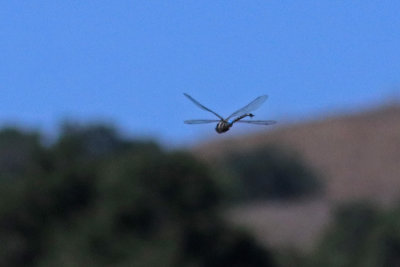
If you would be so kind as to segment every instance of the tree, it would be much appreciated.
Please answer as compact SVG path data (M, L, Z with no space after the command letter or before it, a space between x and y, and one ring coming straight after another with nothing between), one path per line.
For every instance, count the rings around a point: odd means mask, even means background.
M310 266L335 266L375 267L400 266L400 232L399 228L400 222L400 209L396 209L387 211L382 211L367 202L358 202L344 205L337 209L334 223L324 236L321 241L317 249L310 259Z
M248 235L232 228L220 217L220 203L223 198L215 176L208 166L184 152L165 152L153 142L142 142L122 138L116 130L106 126L93 125L64 128L58 140L46 147L37 142L37 149L27 150L27 166L23 172L15 172L14 179L1 179L0 212L0 266L217 266L274 266L271 254ZM11 136L16 138L22 134L17 130ZM20 143L15 141L15 148Z
M256 199L287 199L310 195L321 189L321 183L311 169L307 167L305 163L296 155L283 150L277 147L265 147L243 152L238 152L232 153L226 157L224 165L227 170L230 170L233 176L237 175L240 185L240 191L241 199L253 200Z

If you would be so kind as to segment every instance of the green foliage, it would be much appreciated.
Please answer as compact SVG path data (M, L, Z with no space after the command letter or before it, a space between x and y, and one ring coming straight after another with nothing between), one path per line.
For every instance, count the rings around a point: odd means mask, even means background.
M24 155L10 160L3 168L13 175L0 176L0 266L195 266L275 266L269 253L249 236L230 227L219 217L222 194L209 168L184 152L165 152L154 143L133 141L122 138L115 129L101 125L83 126L65 125L58 141L47 147L41 146L39 135L23 133L15 129L4 135L0 134L0 155L4 154L3 147L7 147L7 152Z
M259 199L287 199L305 196L315 193L321 188L321 184L314 174L302 161L298 156L275 147L264 147L246 152L238 152L228 155L224 165L226 169L230 169L232 174L238 176L240 182L241 198L250 200Z
M0 179L15 178L34 168L36 163L36 158L40 155L41 149L40 138L39 134L23 132L12 128L6 128L0 131Z
M400 223L400 209L384 212L380 211L373 206L365 202L360 202L346 205L338 208L333 226L328 230L310 261L310 266L336 266L346 267L348 266L373 267L400 266L400 231L399 227Z

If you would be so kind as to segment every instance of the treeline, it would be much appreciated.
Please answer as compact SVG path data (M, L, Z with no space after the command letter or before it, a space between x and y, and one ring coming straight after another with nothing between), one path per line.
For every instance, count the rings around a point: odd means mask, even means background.
M218 185L216 173L186 152L166 152L155 143L131 140L122 137L115 129L100 125L79 126L70 124L64 126L59 137L50 143L39 134L11 128L0 130L0 266L234 266L276 266L270 251L257 243L253 237L228 225L221 216L221 205L224 201L223 189Z
M260 245L253 236L230 225L223 219L224 207L245 201L274 200L296 201L299 197L309 197L323 192L323 185L316 175L295 154L277 147L262 147L252 151L232 153L210 165L202 162L186 151L166 151L154 142L133 140L123 137L114 128L103 125L82 125L66 124L62 128L58 137L52 141L47 140L39 133L4 127L0 133L0 266L200 266L296 266L303 267L326 266L400 266L400 209L383 211L366 202L361 202L338 207L332 224L321 238L314 251L307 256L295 251L275 251Z

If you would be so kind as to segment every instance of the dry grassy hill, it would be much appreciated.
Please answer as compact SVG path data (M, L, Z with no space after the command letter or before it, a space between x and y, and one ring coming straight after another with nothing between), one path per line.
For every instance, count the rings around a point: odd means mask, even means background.
M389 206L400 199L400 105L391 105L355 114L343 115L299 124L287 125L282 125L270 131L236 137L220 141L212 141L200 145L194 148L194 153L205 160L211 160L217 157L223 157L227 153L233 150L246 150L263 145L281 145L300 155L319 175L326 183L326 194L320 198L301 203L260 203L238 207L230 211L230 218L234 221L250 228L258 235L260 239L271 245L311 248L317 238L329 222L331 210L337 203L361 199L367 199L385 206Z

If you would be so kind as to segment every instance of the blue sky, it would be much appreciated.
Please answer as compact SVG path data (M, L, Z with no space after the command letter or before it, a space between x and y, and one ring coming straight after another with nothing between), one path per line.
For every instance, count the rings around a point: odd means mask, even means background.
M53 1L0 1L0 124L16 123L50 132L55 131L62 120L71 119L82 121L105 121L116 125L129 135L155 137L165 143L179 144L215 136L214 125L191 126L182 124L184 119L213 118L211 114L200 110L181 95L186 92L223 115L227 115L259 95L268 94L270 98L256 113L258 119L278 119L282 126L290 120L318 117L323 114L373 105L398 94L400 77L400 1L227 1ZM241 125L219 138L259 127Z

